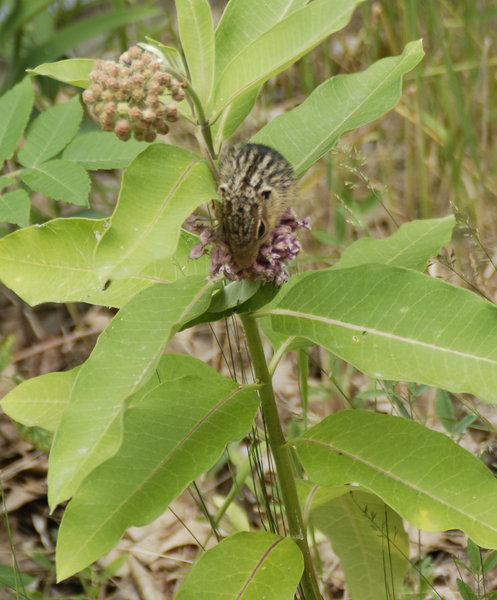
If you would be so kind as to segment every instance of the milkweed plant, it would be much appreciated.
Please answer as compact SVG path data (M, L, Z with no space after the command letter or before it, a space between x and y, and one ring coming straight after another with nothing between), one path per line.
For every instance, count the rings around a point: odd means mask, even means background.
M261 410L276 476L281 518L271 525L229 535L198 557L176 595L177 600L223 598L290 599L298 592L308 600L320 598L324 583L317 575L309 543L309 529L324 532L341 560L350 593L355 600L394 597L400 590L410 563L405 522L429 532L460 528L480 547L497 549L497 482L485 465L448 436L431 430L407 417L354 409L342 410L302 428L299 435L290 439L282 424L271 381L279 360L292 349L305 358L308 347L320 346L375 379L418 383L455 393L470 393L491 404L497 401L497 308L481 296L426 274L427 263L450 241L454 217L408 222L387 240L360 239L350 245L332 267L298 271L291 262L300 249L296 233L309 225L308 215L287 214L267 276L232 271L209 202L217 200L217 155L253 108L262 84L284 70L346 24L361 0L278 0L262 13L259 0L230 0L215 30L208 0L176 0L181 50L148 40L111 59L73 59L39 66L0 99L0 154L4 165L0 219L21 227L0 240L1 281L29 304L82 302L119 309L84 364L70 371L47 374L21 383L3 399L2 408L14 421L55 432L49 460L48 493L50 508L68 501L57 537L56 564L59 582L80 571L112 549L129 527L151 523L193 482L217 463L228 445L248 437ZM422 41L412 41L400 55L381 59L361 73L334 76L320 84L302 104L268 122L250 141L280 151L299 178L334 146L342 134L365 125L393 108L401 97L402 79L423 57ZM175 334L199 323L210 323L238 315L255 376L253 381L225 377L206 363L187 355L163 352ZM62 218L29 227L29 189L81 206L88 206L89 170L124 168L119 198L111 219ZM44 111L29 123L22 148L17 149L32 112L34 97L31 76L44 75L86 90L69 101ZM187 120L198 141L197 153L169 143L166 136L179 120ZM84 106L101 130L76 135L84 113ZM261 332L273 346L272 357L267 356ZM18 171L8 171L15 159Z

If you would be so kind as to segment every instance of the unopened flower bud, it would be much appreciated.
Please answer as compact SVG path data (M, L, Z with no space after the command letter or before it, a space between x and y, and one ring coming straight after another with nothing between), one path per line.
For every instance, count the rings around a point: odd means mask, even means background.
M168 134L169 130L169 126L162 119L158 118L156 118L154 122L154 126L156 130L159 134L164 135Z
M143 75L140 73L134 73L132 77L131 78L132 83L135 88L142 86L145 80L144 79Z
M98 81L102 73L100 70L94 70L90 72L88 77L91 82L93 82Z
M151 130L146 133L145 140L146 141L149 143L154 142L157 136L156 132L155 132Z
M93 68L95 70L101 70L105 61L104 60L100 58L101 59L97 59L94 61Z
M143 111L142 116L143 120L148 123L152 123L155 119L156 118L156 114L152 109L148 108Z
M183 89L178 89L177 91L172 94L172 98L176 101L179 101L177 102L184 100L185 96L185 93Z
M138 60L133 60L131 67L133 71L137 72L141 72L144 70L145 66L142 60L136 59Z
M137 46L132 46L128 51L130 55L130 57L134 60L139 58L143 52L141 48Z
M120 89L124 91L129 92L133 89L133 84L131 79L127 77L125 77L120 80Z
M157 95L153 94L149 94L146 98L146 104L152 107L156 107L154 106L159 102L158 97Z
M115 92L115 98L118 100L123 101L128 100L130 96L130 93L131 92L120 89Z
M121 140L126 141L131 138L132 131L131 126L128 121L124 120L120 120L115 124L114 132Z
M101 129L102 127L103 131L109 132L113 132L114 128L114 124L112 123L104 123L106 124L101 124Z
M109 78L106 83L108 89L109 89L115 92L116 91L119 89L119 82L117 78L113 77L109 77Z
M121 115L126 115L129 113L130 109L129 104L126 102L122 102L117 105L117 112Z
M116 113L116 106L114 103L110 102L108 103L106 103L104 107L104 111L107 115L112 116L114 116Z
M95 82L91 84L90 88L93 93L95 98L98 99L101 95L102 91L102 87L99 83Z
M119 60L122 64L126 64L126 65L130 64L132 59L131 58L129 51L125 51L119 58Z
M159 71L154 74L153 79L157 83L162 86L168 86L171 82L171 75L168 74L161 71Z
M179 89L180 85L179 86L179 81L173 78L174 79L171 79L170 83L167 87L171 90L170 91L174 93L175 92Z
M157 81L153 80L152 80L147 85L149 93L153 94L157 94L161 91L161 87L159 83Z
M154 107L154 109L158 117L162 117L165 113L166 112L166 108L164 104L162 102L158 102Z
M99 117L99 122L103 125L110 124L114 125L114 120L113 116L105 112L102 112Z
M106 102L112 102L114 99L114 93L110 90L104 90L101 94L101 98Z
M145 96L145 91L141 88L137 87L139 88L134 89L131 95L134 100L138 102L140 102Z
M92 90L87 89L82 93L83 100L87 105L91 105L95 103L96 99L94 94Z
M145 141L146 137L146 133L141 131L135 131L134 133L134 137L136 140L137 141Z
M142 73L144 77L145 81L149 81L150 80L152 76L152 72L147 68L145 68Z
M119 78L126 78L130 76L132 72L130 68L126 66L124 67L122 67L119 72Z
M170 122L174 122L178 121L179 117L176 106L174 103L169 103L166 107L166 117L165 115L166 120Z
M149 52L145 51L144 51L141 57L141 59L145 65L149 65L152 61L153 57Z
M149 69L154 73L160 70L161 67L161 63L157 61L154 61L149 64Z
M99 78L99 81L102 86L105 87L110 76L105 73L101 72L101 74Z
M94 113L97 117L98 116L103 112L104 108L104 104L103 102L99 102L93 106L92 109L93 115Z
M142 117L142 112L136 105L129 110L129 116L132 121L136 121L141 119Z

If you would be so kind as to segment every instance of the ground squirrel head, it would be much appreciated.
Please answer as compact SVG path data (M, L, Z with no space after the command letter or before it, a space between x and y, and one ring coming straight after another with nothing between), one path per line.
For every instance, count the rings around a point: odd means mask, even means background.
M234 145L220 155L220 175L219 192L223 200L218 216L224 235L236 262L240 268L248 268L253 264L261 247L295 200L297 192L296 180L291 166L279 152L266 146L258 144Z

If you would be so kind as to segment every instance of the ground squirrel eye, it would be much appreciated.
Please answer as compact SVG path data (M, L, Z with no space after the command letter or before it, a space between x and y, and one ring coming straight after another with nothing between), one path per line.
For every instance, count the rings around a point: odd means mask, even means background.
M271 194L271 190L265 190L262 192L262 196L265 201L268 201L270 198Z
M258 229L258 239L261 239L265 233L266 231L266 227L264 221L261 220Z

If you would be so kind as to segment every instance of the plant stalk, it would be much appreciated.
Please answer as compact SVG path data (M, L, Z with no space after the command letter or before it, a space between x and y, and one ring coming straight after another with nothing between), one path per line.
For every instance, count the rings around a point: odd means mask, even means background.
M259 392L269 439L269 443L274 459L289 529L291 536L301 550L304 560L304 571L301 582L305 595L306 600L321 600L318 584L307 541L306 531L298 497L289 449L285 447L286 441L283 432L273 389L272 382L268 369L258 326L256 318L248 314L242 314L241 317L249 350L258 382L263 384Z

